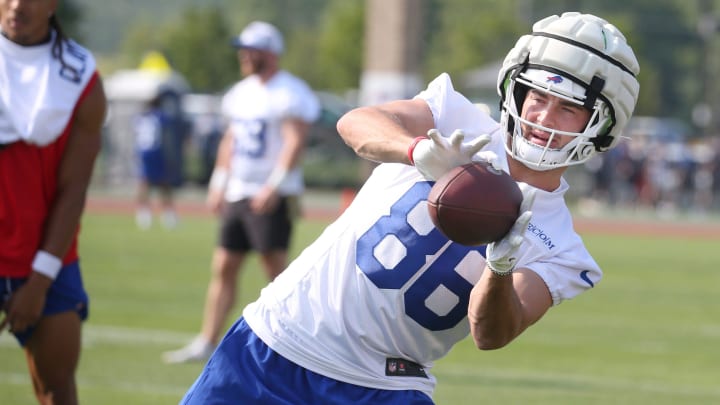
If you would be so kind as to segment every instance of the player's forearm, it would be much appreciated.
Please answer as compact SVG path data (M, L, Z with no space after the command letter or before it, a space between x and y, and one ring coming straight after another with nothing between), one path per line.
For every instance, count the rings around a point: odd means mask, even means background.
M489 350L501 348L509 343L522 332L522 306L514 290L512 279L513 275L501 276L497 275L486 269L480 280L474 287L471 293L468 311L468 318L473 339L477 347L482 350Z
M100 150L101 144L101 138L100 131L89 131L80 129L71 132L60 166L58 167L57 184L53 203L48 213L42 243L40 248L58 257L62 258L70 247L77 231L85 204L87 192L91 179L96 158Z
M338 132L346 144L353 149L358 156L371 161L382 162L397 162L408 163L406 155L407 145L411 142L412 136L402 126L399 120L391 114L376 107L362 107L349 112L340 119L337 126Z
M283 124L283 147L276 166L283 168L288 171L292 170L300 164L310 126L309 124L299 119L286 120Z
M79 179L77 184L70 185L66 186L60 185L57 191L55 201L50 211L46 222L45 231L42 244L41 249L60 258L64 256L72 243L77 231L85 204L87 187L88 182Z
M289 177L290 172L300 164L309 126L310 125L298 119L284 120L282 129L283 141L283 145L278 158L272 171L266 181L265 186L275 190L281 189Z
M379 162L390 162L410 164L407 154L408 148L414 138L425 134L434 125L430 111L424 101L401 101L386 104L380 107L364 107L353 110L341 118L338 123L338 132L345 142L349 146L355 151L357 155L368 160Z
M218 146L216 157L215 168L223 168L227 170L230 166L230 162L232 154L233 143L234 141L231 134L228 130L222 137Z

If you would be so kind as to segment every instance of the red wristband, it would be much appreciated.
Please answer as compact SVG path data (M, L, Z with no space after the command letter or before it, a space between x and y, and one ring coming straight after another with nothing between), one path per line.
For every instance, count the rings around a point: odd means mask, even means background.
M426 136L421 136L414 138L414 139L410 145L407 152L410 163L414 166L415 164L413 157L413 152L418 143L423 140L428 139L430 139Z

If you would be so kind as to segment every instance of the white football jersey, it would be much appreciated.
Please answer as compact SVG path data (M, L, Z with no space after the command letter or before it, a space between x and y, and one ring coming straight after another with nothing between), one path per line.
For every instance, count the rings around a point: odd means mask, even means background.
M427 211L427 196L432 185L414 167L401 164L381 164L374 171L349 208L291 263L289 267L262 291L259 299L245 308L243 315L255 333L276 352L307 369L344 382L380 389L414 389L432 395L436 379L428 372L435 361L445 356L452 346L469 334L467 311L470 293L485 267L485 247L468 247L450 241L434 227ZM556 305L592 287L601 278L601 271L573 229L571 218L563 197L568 185L564 182L554 193L538 190L531 220L516 266L530 268L544 279ZM417 97L426 99L432 110L438 127L445 135L460 127L470 134L494 133L494 140L483 153L494 153L507 171L507 162L497 123L454 90L447 75L442 75Z
M0 144L22 141L43 147L56 140L63 132L68 124L78 100L96 71L95 59L92 54L72 40L63 41L63 60L66 65L52 55L51 48L57 35L53 30L51 40L46 43L28 47L19 45L0 35Z
M285 71L279 71L266 83L262 83L256 75L248 76L233 86L224 97L222 103L222 112L227 119L234 138L233 152L230 167L230 176L225 196L228 201L235 201L255 195L266 182L277 162L283 145L281 126L284 119L297 118L309 123L313 122L319 117L320 107L318 99L304 81ZM282 183L278 192L283 195L299 195L304 189L302 170L299 166L289 172L287 180Z

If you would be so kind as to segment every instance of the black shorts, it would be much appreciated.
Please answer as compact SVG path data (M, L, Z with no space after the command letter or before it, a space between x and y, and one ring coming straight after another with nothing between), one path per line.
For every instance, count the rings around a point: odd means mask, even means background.
M272 213L260 215L253 213L250 207L250 199L245 199L228 204L222 216L222 223L220 228L219 241L220 246L232 252L244 253L253 250L262 253L274 250L288 250L294 217L294 210L297 203L297 197L291 196L280 197L279 204Z

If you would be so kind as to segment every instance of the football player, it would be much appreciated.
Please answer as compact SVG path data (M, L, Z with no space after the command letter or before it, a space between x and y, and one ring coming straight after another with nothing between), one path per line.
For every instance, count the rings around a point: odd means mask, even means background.
M430 368L469 333L480 350L503 348L541 318L550 308L596 286L603 273L573 229L572 218L563 198L569 187L562 175L568 168L616 145L639 96L638 63L623 34L609 22L589 14L566 13L545 18L533 25L532 33L521 37L505 58L496 83L501 99L501 122L495 121L453 88L449 75L441 74L413 99L354 109L337 123L342 138L362 157L380 163L346 211L243 311L185 397L183 403L309 404L324 403L431 404L435 381ZM433 181L458 165L474 160L489 160L522 184L524 198L521 216L507 236L486 246L470 247L449 241L432 225L425 203Z

